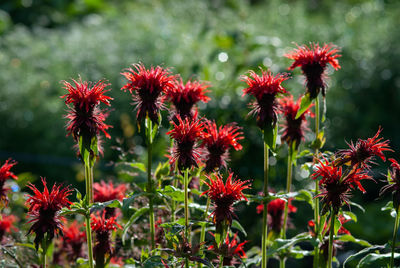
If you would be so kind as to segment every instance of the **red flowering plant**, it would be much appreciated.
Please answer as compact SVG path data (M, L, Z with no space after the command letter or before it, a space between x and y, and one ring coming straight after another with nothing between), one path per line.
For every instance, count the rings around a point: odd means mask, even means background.
M237 237L237 233L235 233L230 241L229 236L229 234L227 234L225 240L223 244L219 246L214 241L214 245L209 246L208 249L214 252L218 255L223 257L223 266L233 266L239 264L240 264L242 259L247 258L246 254L244 250L244 245L249 242L248 241L244 241L240 243ZM216 261L219 262L220 260Z
M168 87L166 90L166 96L169 101L173 104L174 108L171 114L171 120L177 123L176 115L179 115L184 120L187 116L191 119L197 116L197 112L198 111L194 110L194 106L197 102L201 101L207 103L211 98L205 95L205 94L209 92L209 83L205 82L195 81L190 81L190 80L185 83L183 83L182 79L175 80L174 87Z
M18 230L14 225L17 220L17 218L13 215L6 215L0 214L0 245L4 244L2 242L5 237L6 233L10 233L11 231L11 230L15 232Z
M122 201L125 196L126 196L127 186L126 184L120 184L116 186L115 187L111 180L107 183L102 180L100 183L95 183L93 184L94 192L94 201L97 202L106 202L114 200L117 200ZM106 214L105 215L106 218L111 218L109 217L115 216L115 208L113 207L105 207Z
M95 234L95 240L96 240L93 251L97 267L104 267L107 262L107 259L112 257L113 255L112 243L110 235L111 235L111 231L114 231L118 229L122 229L122 226L119 225L116 220L116 216L108 218L105 217L105 210L96 216L91 214L92 219L91 223L91 227Z
M206 153L204 157L205 165L205 172L211 172L215 170L218 170L222 167L227 167L226 163L229 158L229 151L230 147L236 150L241 150L242 148L238 141L244 138L243 133L239 130L242 129L234 124L222 125L218 127L214 121L207 120L204 125L206 125L202 134L202 146L204 146L206 150Z
M8 199L7 194L9 190L10 189L5 186L6 181L10 179L18 180L17 179L19 178L11 171L11 168L17 164L17 162L11 159L9 159L5 161L5 162L0 168L0 208L4 206L5 207L8 203Z
M72 191L68 186L64 187L54 184L50 192L49 192L45 178L42 178L43 187L43 193L32 184L28 184L28 187L33 191L33 195L29 195L26 204L28 207L28 216L32 219L27 223L33 223L28 232L28 234L35 233L35 237L34 241L37 251L40 243L42 250L42 264L44 268L46 265L46 253L49 245L55 236L63 232L63 223L64 217L60 216L60 212L63 207L69 208L71 203L68 198Z

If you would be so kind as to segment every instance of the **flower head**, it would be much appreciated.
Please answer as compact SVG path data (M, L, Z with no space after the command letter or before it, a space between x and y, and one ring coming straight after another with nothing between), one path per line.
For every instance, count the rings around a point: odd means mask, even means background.
M347 174L343 174L342 167L338 167L324 159L324 161L318 160L320 165L318 166L316 171L310 176L314 179L321 177L319 184L322 188L322 192L316 196L322 198L323 207L322 214L324 214L329 211L332 206L336 215L340 208L344 203L348 204L351 189L357 188L364 193L366 192L362 185L361 185L360 181L366 179L373 179L361 169L353 169Z
M174 87L174 83L176 76L171 75L170 71L159 66L148 69L147 70L143 64L134 64L132 68L128 68L125 72L121 73L129 82L121 89L124 90L128 89L132 95L135 104L137 108L137 119L139 123L148 116L153 123L159 124L159 112L163 107L164 98L163 95L169 89Z
M284 222L284 212L286 201L283 199L278 198L269 202L267 206L268 214L268 227L276 233L279 234ZM294 213L297 211L297 207L293 206L291 203L292 199L289 199L288 208L288 212L290 213ZM259 204L256 209L258 214L262 213L264 209L264 204Z
M337 58L341 57L341 55L336 53L340 52L336 47L331 44L325 44L321 48L318 43L311 43L310 46L305 45L299 46L298 44L296 49L290 53L285 55L288 58L294 60L292 64L289 68L290 71L299 66L306 77L306 83L307 91L310 95L311 99L316 98L321 90L323 95L325 95L325 90L324 73L328 64L329 64L336 70L340 68Z
M62 232L62 221L64 218L59 215L59 211L64 207L69 207L71 203L68 198L72 191L68 186L61 188L61 185L53 185L51 192L49 192L45 178L41 178L44 188L42 193L32 184L28 184L28 187L33 191L34 195L29 195L26 203L28 207L28 215L31 219L28 223L33 223L27 234L33 233L37 234L34 241L37 249L46 232L49 240L53 239L56 234Z
M17 163L16 161L9 159L5 161L5 162L0 168L0 205L2 205L2 203L5 207L8 203L8 200L7 193L10 189L5 187L5 182L10 179L14 179L16 180L18 179L16 175L11 171L10 171L12 167L16 165Z
M237 233L235 233L232 239L233 240L229 240L229 234L227 234L226 238L223 244L218 248L218 245L215 243L207 248L209 249L207 250L214 250L217 255L223 255L223 265L226 266L231 266L240 263L240 262L236 260L239 259L247 258L246 254L244 250L244 245L249 241L245 241L241 243L240 244L237 238Z
M179 114L183 120L187 117L191 119L193 118L195 113L192 111L193 107L197 102L201 101L207 103L211 98L204 94L209 92L208 88L209 84L204 82L194 81L188 81L185 85L182 80L182 79L175 81L174 87L169 87L166 92L166 96L173 104L175 108L175 114Z
M282 97L279 101L280 112L284 115L285 119L283 125L283 133L281 137L281 140L286 142L290 147L294 143L297 149L302 140L304 140L304 133L308 130L307 126L307 122L306 115L314 116L308 108L300 117L296 119L297 112L300 108L300 98L295 102L292 95L289 94L287 97Z
M0 245L5 234L10 232L11 230L16 231L17 231L17 228L14 227L14 223L16 222L17 218L13 215L0 215Z
M100 135L99 134L101 130L108 139L111 136L105 131L112 126L103 123L109 114L103 111L98 107L101 102L109 106L112 98L103 94L111 90L105 88L111 84L109 84L101 80L94 84L90 82L82 81L80 77L79 81L73 80L73 84L63 80L64 87L69 93L60 97L65 98L65 102L69 107L69 113L65 116L69 120L67 124L67 135L72 135L76 141L80 136L84 135L90 138Z
M392 193L393 197L393 206L397 208L400 204L400 165L395 159L391 158L388 160L392 163L391 166L392 170L390 172L389 170L388 180L388 184L387 184L381 188L380 192L380 196L384 195L384 194L389 192Z
M105 202L114 200L118 200L122 201L122 200L125 196L126 191L128 187L124 184L119 184L118 186L114 186L111 180L107 183L106 184L103 180L99 183L97 183L97 182L93 184L94 194L94 202ZM115 215L115 208L110 207L106 207L105 209L106 213L106 219Z
M81 230L83 226L82 224L77 224L79 223L75 220L68 226L63 228L62 247L61 251L66 254L66 256L69 262L73 262L74 261L78 258L80 257L84 257L84 254L82 250L82 247L86 241L86 234L85 232Z
M255 114L257 119L257 125L262 129L266 126L275 126L277 119L277 107L276 96L277 94L286 93L285 88L280 84L284 81L288 79L288 74L278 74L274 77L271 72L267 72L263 70L261 77L252 71L249 72L249 76L242 76L242 81L247 82L248 88L243 89L243 95L247 94L252 95L256 98L255 102L250 105L254 108L249 114Z
M337 165L342 165L348 163L352 166L359 166L369 169L369 164L373 162L375 156L379 157L384 161L386 160L383 152L388 151L392 151L389 146L389 140L382 141L383 137L378 137L382 130L383 129L379 128L376 134L371 138L365 140L359 139L355 145L352 143L348 144L350 148L348 149L339 150L337 154L337 161L334 163Z
M118 229L122 229L122 226L119 225L116 220L116 216L108 218L105 217L105 210L100 215L94 216L96 215L91 215L91 229L95 232L96 236L96 242L93 250L96 263L104 263L106 255L111 256L113 253L110 238L110 232Z
M235 216L233 209L234 202L241 200L248 200L245 196L242 191L250 188L249 182L248 180L244 181L233 179L233 173L230 172L227 179L225 185L221 176L215 173L215 179L211 178L211 176L207 176L209 182L205 181L204 183L210 188L208 190L202 193L202 195L207 194L214 204L215 208L211 215L213 215L213 221L216 225L218 230L221 225L226 225L230 226L232 223L233 216Z
M242 146L237 142L243 138L243 133L239 130L242 129L234 124L222 125L218 127L214 121L205 121L205 130L202 135L203 145L207 150L205 161L206 165L205 169L207 172L211 172L222 167L226 167L226 162L229 157L229 152L230 146L236 150L241 150Z
M183 121L180 116L177 114L178 123L172 122L174 128L168 132L166 134L171 136L174 140L174 146L171 153L171 166L177 161L178 169L183 170L188 168L197 167L200 160L200 152L198 146L198 142L201 136L204 127L204 123L200 120L196 119L191 120L186 117Z

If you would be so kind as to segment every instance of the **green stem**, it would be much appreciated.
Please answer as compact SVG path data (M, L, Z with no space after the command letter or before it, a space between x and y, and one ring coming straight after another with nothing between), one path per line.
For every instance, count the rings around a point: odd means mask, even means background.
M397 207L396 210L396 215L394 228L393 235L392 244L392 248L390 264L390 268L393 268L394 266L394 259L395 247L397 235L399 224L399 218L400 220L399 211L399 207Z
M291 146L290 146L288 154L288 158L287 175L287 181L286 192L287 194L290 193L291 189L292 179L292 171L293 167L292 162L292 151ZM286 232L288 213L288 202L285 203L284 215L284 219L283 226L281 232L281 237L282 239L286 239Z
M328 268L332 268L333 249L333 244L334 226L336 214L335 216L333 208L332 206L331 211L331 216L330 231L329 240L328 257L328 261L327 266Z
M223 266L223 262L224 256L221 254L219 257L219 268L222 268Z
M47 232L44 236L44 238L42 240L42 267L45 268L46 268L47 264L47 257L46 259L47 251Z
M89 266L91 268L93 268L93 252L92 239L91 226L90 221L91 223L90 213L90 209L87 213L86 218L86 233L88 250ZM88 197L89 207L91 203L92 205L93 199L93 193L92 195L93 188L91 184L93 178L92 174L93 174L92 168L90 167L89 163L84 163L85 171L86 191Z
M267 218L268 212L267 203L265 200L264 202L263 218L262 243L262 268L266 268L267 266L267 239L268 233ZM268 190L268 173L269 165L268 161L269 155L269 150L268 146L265 142L264 145L264 181L263 194L264 198L268 196L269 195Z
M184 206L185 224L185 236L188 242L190 242L189 233L189 218L188 199L188 176L189 170L187 167L184 172ZM185 267L188 268L189 266L189 261L187 257L185 260Z
M281 258L280 261L280 266L278 267L282 268L285 268L285 264L286 258Z
M315 188L314 205L314 214L315 230L316 238L320 238L320 228L319 209L319 202L318 198L315 198L316 194L317 196L319 192L319 182L316 178L315 183ZM315 101L315 129L316 139L318 138L319 134L320 113L319 102L319 98L318 95ZM319 266L319 245L317 244L314 249L314 259L313 266L314 268L318 268ZM315 151L314 157L318 159L318 155L319 151L317 148Z
M206 224L202 225L200 239L200 246L205 240L205 232L206 226L204 225ZM210 204L210 199L208 196L207 200L206 209L205 211L203 220L206 221L208 216L208 212ZM200 249L201 247L199 254L202 258L204 255L204 253L201 246ZM199 268L201 265L202 264L199 264Z
M149 121L146 125L147 129L146 134L147 132L147 144L148 148L147 153L147 176L148 184L146 189L149 194L149 220L150 224L151 244L151 249L154 250L155 248L155 230L154 209L154 200L152 196L150 196L153 192L153 184L151 171L152 165L152 146L153 142L152 138L153 136L153 132L152 134L153 128L152 121L148 119L145 119Z

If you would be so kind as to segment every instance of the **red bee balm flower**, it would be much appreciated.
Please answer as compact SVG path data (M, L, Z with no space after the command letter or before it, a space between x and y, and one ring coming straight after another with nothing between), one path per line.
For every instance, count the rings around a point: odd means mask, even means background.
M79 223L75 220L72 224L67 227L64 227L63 231L64 233L62 239L62 252L65 252L67 257L68 261L72 263L72 262L76 261L76 259L80 257L84 257L84 255L82 251L82 247L86 240L86 234L85 232L80 230L83 226L82 224L77 224Z
M204 123L199 120L195 119L191 120L186 117L183 121L180 116L177 114L178 124L172 121L174 128L165 134L172 136L171 137L175 140L171 155L171 166L177 161L178 165L178 169L182 170L196 166L200 161L200 153L198 147L198 141L202 134L202 131L204 127Z
M16 180L18 179L16 175L12 172L10 171L12 167L16 165L17 163L16 161L9 159L5 161L5 162L0 168L0 205L4 205L5 207L8 203L8 200L7 193L10 189L5 187L5 182L10 179L14 179Z
M337 57L338 58L342 56L339 54L335 54L340 51L334 46L330 44L326 44L322 47L319 46L319 44L312 43L309 47L305 45L299 46L297 44L297 49L290 53L285 55L288 58L294 60L292 64L289 68L290 71L299 66L306 77L306 83L307 91L310 95L311 100L312 99L316 98L321 90L324 97L325 95L325 90L324 73L328 64L330 64L337 71L340 67Z
M101 183L95 183L93 184L94 192L94 201L97 202L105 202L113 200L118 200L123 201L121 200L125 197L125 193L127 189L127 187L125 184L121 184L117 186L114 187L113 183L110 181L108 184L103 181L99 182ZM110 207L106 207L105 209L106 213L105 218L109 218L115 215L115 208Z
M384 161L386 160L383 151L392 151L389 146L389 140L383 141L382 142L383 138L379 138L379 135L383 129L379 128L377 132L373 137L366 140L359 139L354 146L353 142L347 145L351 148L338 151L337 155L338 159L335 163L337 165L342 165L348 163L353 166L358 166L359 165L363 168L369 169L369 164L374 163L373 160L375 156L379 157Z
M296 117L297 113L300 108L300 98L294 103L293 96L289 94L290 95L279 100L280 111L282 112L285 117L285 120L283 126L283 133L281 137L281 140L286 142L290 147L294 142L297 149L301 141L304 140L304 133L308 130L307 126L307 122L306 115L314 116L308 108L297 120Z
M280 198L276 199L275 199L268 203L267 207L268 209L268 224L269 228L273 230L274 232L279 233L283 225L284 217L284 213L285 205L286 201L283 199L278 199ZM295 213L297 210L297 208L291 204L291 199L289 199L288 210L289 213ZM259 204L256 209L258 214L262 213L264 209L264 204Z
M108 139L111 136L105 131L112 126L108 126L104 122L108 114L103 112L98 106L101 102L109 106L112 98L103 94L111 90L104 89L110 85L100 80L94 85L90 82L83 81L80 79L77 81L73 80L74 86L67 81L63 81L64 87L69 93L60 98L65 98L66 105L73 104L73 107L70 107L69 114L65 117L70 120L67 124L67 131L69 136L71 133L75 140L78 140L80 136L84 135L91 139L93 137L98 136L100 131L102 131Z
M4 236L4 235L12 230L17 231L18 229L13 226L16 221L16 217L12 215L6 216L8 215L0 215L0 245Z
M382 187L380 191L380 196L388 192L391 192L393 196L393 204L394 208L395 208L399 207L400 203L400 165L396 160L392 158L388 160L391 162L392 171L389 172L388 180L388 184Z
M276 95L280 93L286 93L286 91L281 84L284 81L288 79L288 74L278 74L274 77L271 72L266 72L262 69L262 76L258 76L255 72L251 71L249 72L249 76L242 76L242 81L246 82L249 87L243 90L243 95L250 94L256 97L256 101L250 105L254 108L249 114L255 114L257 118L257 125L262 129L267 126L275 126L277 119L277 108Z
M349 173L343 177L342 167L338 167L328 162L324 158L324 162L318 160L320 164L317 169L311 177L314 179L321 177L319 184L322 188L322 192L316 197L322 197L323 206L322 215L329 211L332 206L335 214L337 214L344 201L347 205L349 196L351 189L357 188L365 194L365 190L361 185L360 181L364 179L373 179L361 169L354 169Z
M214 121L206 121L205 126L205 132L202 133L203 145L206 147L207 151L205 158L206 167L205 168L206 172L211 172L222 167L226 167L226 162L229 157L229 148L232 147L236 150L241 150L242 146L237 142L244 138L241 131L238 130L242 129L234 124L232 124L221 126L218 128Z
M192 111L193 107L197 102L202 101L206 103L211 99L204 94L210 91L206 89L210 86L208 83L194 81L188 81L185 85L181 79L178 81L176 81L174 87L168 87L166 93L167 98L172 102L175 108L175 113L180 115L183 120L188 116L191 120L194 116L196 114ZM174 116L173 114L172 119L173 121Z
M229 239L229 235L228 233L224 242L219 249L216 244L215 244L208 247L208 250L214 250L217 255L223 255L223 266L232 266L236 264L237 264L241 263L235 259L237 258L241 259L246 258L247 258L246 254L244 250L244 245L249 241L245 241L241 243L239 243L237 237L237 232L233 237L231 241Z
M26 203L28 206L28 216L32 218L28 223L33 223L27 234L33 233L37 234L34 241L37 249L46 232L49 240L53 239L55 235L62 231L62 221L64 218L59 215L59 211L64 207L69 207L71 203L67 198L71 193L72 191L69 187L61 188L61 185L53 185L51 192L49 192L45 178L41 178L44 188L42 193L32 184L28 184L28 186L34 193L34 195L29 195Z
M134 102L137 107L137 119L140 123L147 115L153 123L159 124L158 113L159 115L159 110L163 108L163 103L164 99L161 94L174 87L174 82L177 76L172 76L169 69L164 69L159 66L150 68L148 71L143 64L134 64L132 68L128 68L126 72L121 73L129 82L121 89L124 90L128 89L132 95Z
M216 228L219 229L223 225L231 225L233 216L235 215L233 211L233 205L235 201L244 200L248 201L242 191L250 188L249 181L233 180L233 173L229 173L229 175L226 181L225 186L221 176L215 173L215 180L208 176L209 182L205 181L204 183L210 188L208 190L202 193L202 195L207 194L209 198L213 201L215 208L213 214L213 220L216 225Z
M105 255L112 255L113 252L111 246L110 236L110 232L119 229L123 229L116 221L116 216L107 219L105 216L105 211L103 211L100 217L98 217L91 215L92 220L91 225L92 230L96 233L96 243L93 249L95 259L97 264L105 264Z

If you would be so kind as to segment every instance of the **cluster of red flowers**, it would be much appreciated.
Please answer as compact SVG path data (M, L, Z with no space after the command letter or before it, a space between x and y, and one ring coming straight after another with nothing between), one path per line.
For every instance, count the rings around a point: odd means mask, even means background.
M268 224L269 228L275 232L277 234L279 234L282 228L284 220L284 212L286 201L283 199L278 198L269 202L267 206L268 216ZM288 212L291 213L296 213L297 211L297 207L293 206L291 202L292 200L293 199L289 199L288 208ZM258 214L262 213L264 209L264 205L260 203L256 208Z
M94 192L94 202L105 202L114 200L118 200L122 201L122 200L125 196L126 191L128 187L124 184L120 184L116 186L113 185L112 180L107 183L102 180L99 184L97 182L93 184ZM110 207L106 207L105 210L106 212L105 217L108 218L115 216L115 208Z
M9 190L9 188L5 187L5 182L10 179L14 179L16 180L18 179L16 175L11 171L10 172L11 168L17 164L17 162L10 159L9 159L5 161L5 162L0 168L0 207L3 206L7 206L8 202L8 199L7 194Z
M11 215L0 215L0 243L1 245L5 234L10 232L11 230L15 231L19 230L15 227L14 228L14 224L16 221L17 220L15 216Z
M54 257L54 262L60 265L63 265L62 257L65 257L68 263L73 263L79 258L85 256L83 252L83 247L86 240L86 235L84 231L81 231L83 225L78 223L75 219L70 225L63 228L63 235L60 240L61 247L59 251L55 252Z

